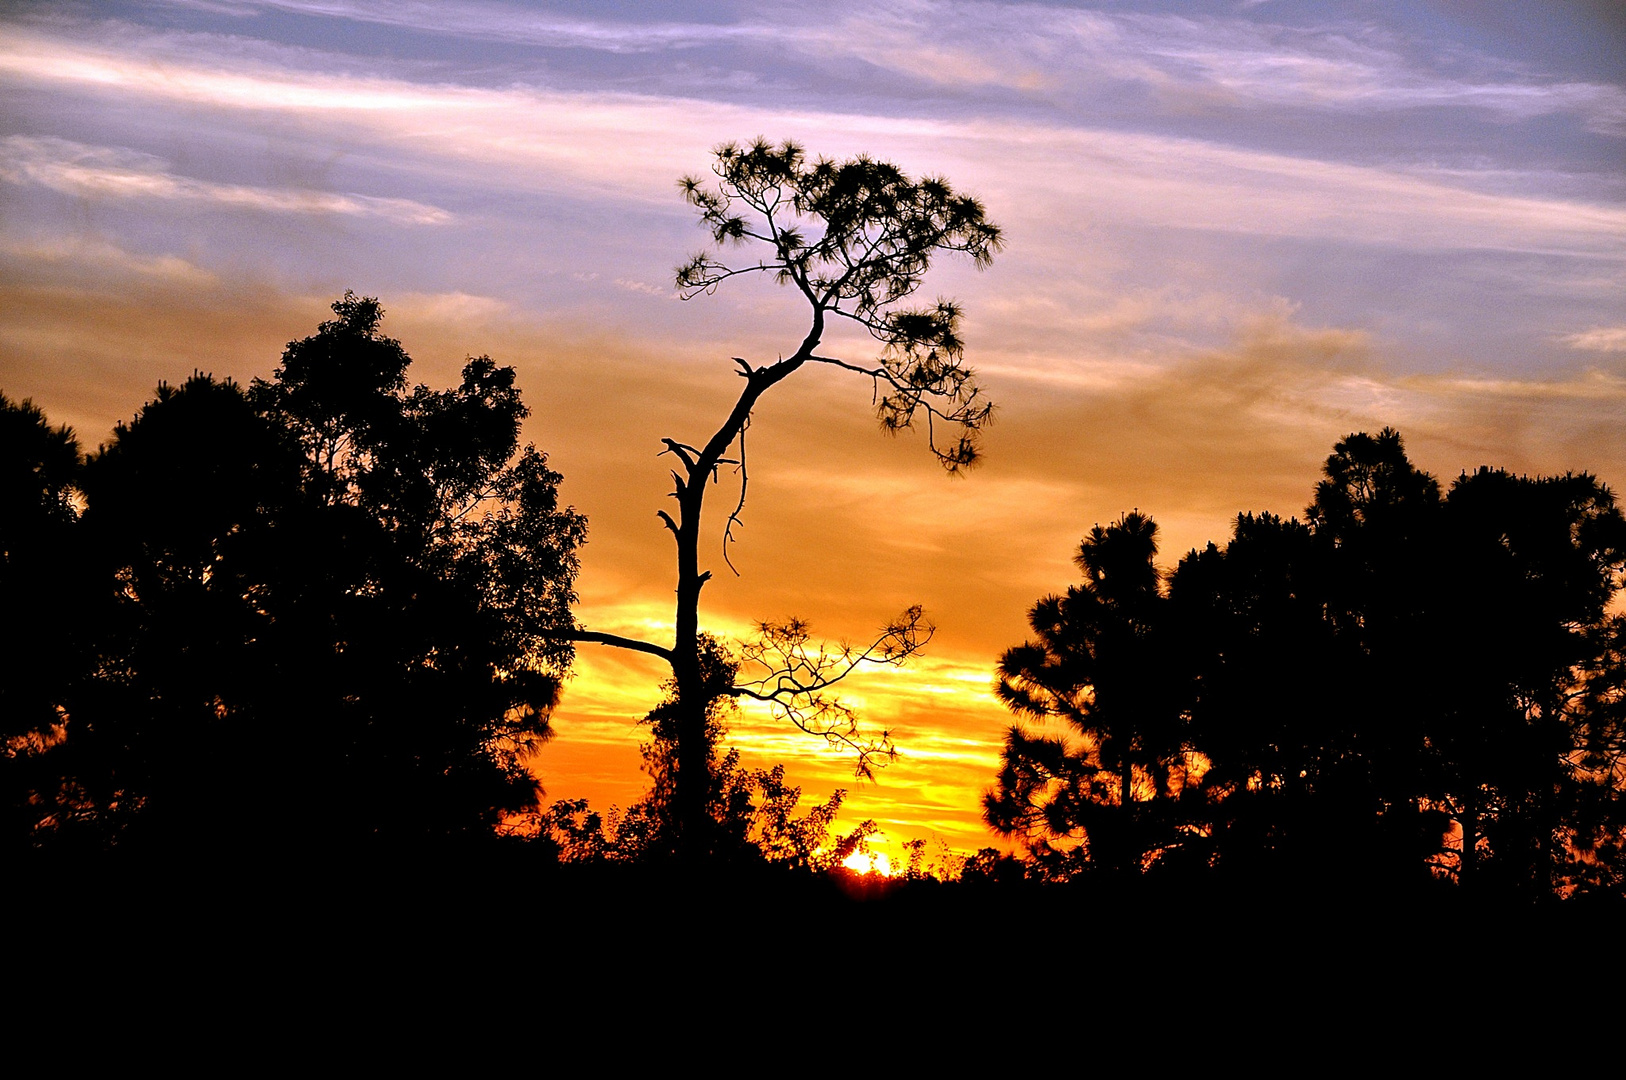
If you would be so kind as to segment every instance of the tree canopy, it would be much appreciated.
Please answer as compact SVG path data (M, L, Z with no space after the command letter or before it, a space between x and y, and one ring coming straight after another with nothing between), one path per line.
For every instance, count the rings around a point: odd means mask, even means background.
M690 296L713 290L731 276L763 272L799 292L809 305L812 324L786 375L805 360L848 368L872 378L880 389L875 406L885 429L908 429L924 416L930 447L947 468L957 469L976 462L978 437L993 412L963 361L959 305L943 298L925 306L899 306L920 288L933 259L940 253L965 253L978 268L987 267L1002 245L1001 233L975 198L954 192L946 181L935 176L913 181L894 165L862 155L841 163L822 158L809 163L801 147L789 141L776 146L760 139L746 146L726 143L715 152L716 184L685 176L679 185L718 245L766 244L772 253L746 265L733 265L717 253L701 252L677 270L677 283ZM883 346L879 363L870 366L815 354L831 315L862 325ZM953 441L940 443L939 424L950 427Z
M1085 583L1037 602L1029 617L1037 639L1007 651L999 665L998 695L1019 716L1065 721L1075 738L1034 736L1014 726L1008 734L999 788L985 799L986 819L999 831L1027 838L1047 863L1087 863L1134 870L1173 840L1167 822L1155 822L1150 814L1183 784L1184 724L1179 682L1168 669L1174 657L1165 597L1155 564L1157 527L1149 517L1131 512L1109 527L1096 526L1081 543L1076 559Z
M1034 641L1006 652L999 693L1020 716L1066 720L1071 738L1012 729L986 815L995 830L1023 838L1047 875L1199 866L1316 875L1447 876L1468 887L1532 896L1620 886L1623 828L1619 647L1623 618L1608 611L1626 573L1626 522L1607 488L1589 474L1527 478L1488 468L1461 475L1447 491L1408 460L1398 433L1354 434L1336 445L1303 523L1266 514L1240 514L1229 543L1189 553L1165 580L1153 564L1155 526L1137 513L1090 533L1079 554L1086 582L1033 608Z
M247 388L199 374L158 394L74 475L84 494L75 578L92 581L90 663L52 686L63 737L37 758L56 779L33 789L35 839L91 837L94 843L290 842L308 845L425 841L455 835L488 835L504 816L535 807L538 788L521 757L549 732L547 719L572 652L552 631L568 621L584 519L557 503L558 476L534 447L518 445L523 406L512 371L482 356L468 360L460 385L443 391L406 383L410 357L381 331L378 301L346 294L315 335L290 343L274 375Z

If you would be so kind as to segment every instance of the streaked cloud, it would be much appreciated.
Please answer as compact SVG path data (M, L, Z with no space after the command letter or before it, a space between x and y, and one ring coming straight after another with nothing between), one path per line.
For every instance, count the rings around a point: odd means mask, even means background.
M262 212L375 217L400 225L440 225L452 220L448 212L413 200L290 188L271 188L213 182L167 172L166 163L154 156L120 148L90 146L54 137L11 136L0 140L0 178L15 184L34 183L73 196L97 199L154 199L188 201Z
M976 120L928 121L812 112L788 115L771 109L623 94L568 94L523 87L500 90L428 85L381 78L268 70L246 63L229 72L180 56L157 68L123 49L21 35L0 45L0 70L18 80L114 89L160 102L185 102L249 116L272 111L331 118L352 134L446 166L479 164L496 168L484 181L522 189L570 190L673 206L671 180L705 158L718 132L782 131L837 153L878 142L897 148L900 157L943 163L959 182L985 195L1022 240L1024 217L1036 242L1053 244L1078 223L1124 216L1167 227L1392 244L1414 249L1470 249L1626 256L1626 209L1581 200L1473 190L1469 176L1446 179L1401 169L1353 165L1157 135ZM172 192L292 209L307 205L342 212L390 214L421 223L446 212L409 200L271 191L181 180L159 171L155 163L103 160L79 167L61 154L40 169L65 184L82 168L84 185Z
M191 287L213 286L219 283L216 275L179 256L171 254L149 255L138 254L106 240L88 236L72 236L49 241L14 239L0 239L0 259L10 262L15 270L19 265L36 269L61 267L68 275L82 280L87 275L146 278Z
M1626 351L1626 325L1613 327L1598 327L1564 336L1560 339L1573 349L1608 352L1617 351Z
M626 54L690 49L727 43L748 43L828 62L846 57L944 86L989 85L1042 95L1084 93L1107 82L1140 86L1176 109L1272 105L1319 110L1364 111L1451 107L1479 110L1513 120L1571 112L1597 131L1626 135L1626 92L1610 84L1541 78L1494 59L1457 48L1428 64L1428 48L1405 49L1397 34L1356 18L1322 20L1305 27L1254 18L1085 9L1044 4L894 0L884 3L833 3L813 12L781 11L772 19L751 16L688 21L612 19L495 2L397 3L367 0L178 0L176 4L245 15L271 11L520 45Z
M616 53L688 48L733 39L776 36L767 27L716 22L640 21L611 21L510 4L449 0L442 2L371 0L165 0L170 6L196 8L231 15L279 12L505 43L556 48L590 49Z
M643 281L624 278L617 278L613 283L619 287L631 291L658 297L674 299L680 296L672 286L658 286Z

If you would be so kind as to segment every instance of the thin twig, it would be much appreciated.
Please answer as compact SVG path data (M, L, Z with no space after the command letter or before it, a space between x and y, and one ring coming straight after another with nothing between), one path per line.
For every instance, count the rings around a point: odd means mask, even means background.
M750 417L748 414L739 434L740 458L735 471L740 475L740 493L738 503L727 519L722 540L722 553L726 563L735 576L741 575L730 559L728 550L730 542L735 542L732 533L736 523L743 529L743 523L740 518L746 499L748 476L746 461L746 433L750 425Z

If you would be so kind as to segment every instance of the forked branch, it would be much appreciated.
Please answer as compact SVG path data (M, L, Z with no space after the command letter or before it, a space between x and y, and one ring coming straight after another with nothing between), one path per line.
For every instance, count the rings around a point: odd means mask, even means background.
M761 623L757 637L744 645L739 653L741 668L761 671L760 678L738 682L731 693L769 704L776 718L787 719L800 729L856 754L855 776L872 779L874 770L897 756L888 730L875 737L861 731L856 712L833 693L832 688L864 664L900 666L921 650L935 632L918 605L906 610L869 645L861 649L844 642L833 646L812 643L808 623L796 618L781 624Z

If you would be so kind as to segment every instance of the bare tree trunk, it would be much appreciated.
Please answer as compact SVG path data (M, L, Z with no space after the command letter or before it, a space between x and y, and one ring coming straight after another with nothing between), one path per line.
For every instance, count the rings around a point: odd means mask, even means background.
M705 857L711 825L708 809L711 784L711 746L707 737L707 715L713 699L700 658L698 615L700 593L712 574L699 568L699 538L706 484L713 479L731 445L740 437L761 394L800 368L816 346L822 326L821 315L796 355L766 367L752 369L740 361L747 384L725 422L699 451L666 439L667 448L684 463L686 476L674 475L680 512L676 521L662 511L661 516L674 535L677 549L677 575L675 631L671 660L677 691L677 771L674 784L674 814L677 825L679 856L688 859Z
M706 702L703 675L700 667L698 633L698 606L700 593L706 579L698 569L698 526L705 481L694 482L692 476L689 490L698 494L682 497L682 524L677 532L678 576L672 667L677 688L677 769L674 781L674 817L678 827L679 854L684 858L704 855L707 792L710 786L710 750L706 737Z

